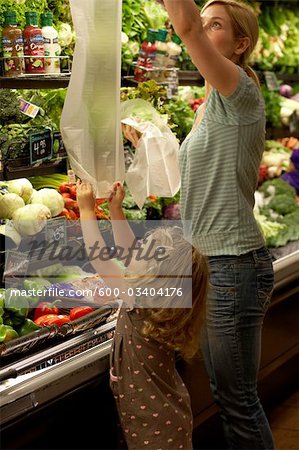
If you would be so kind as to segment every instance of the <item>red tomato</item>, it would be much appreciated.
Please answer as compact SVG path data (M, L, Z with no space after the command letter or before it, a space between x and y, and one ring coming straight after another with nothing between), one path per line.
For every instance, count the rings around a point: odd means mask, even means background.
M69 193L63 193L61 194L63 198L71 198L71 194Z
M57 315L59 314L59 310L56 305L55 302L51 303L52 302L41 302L36 306L34 314L34 320L41 316L48 315Z
M71 219L70 212L71 211L68 211L65 207L63 210L58 216L62 217L64 216L67 217L65 218L69 220Z
M64 193L69 193L71 185L67 182L62 182L64 183L61 183L58 189L61 194Z
M76 208L77 203L74 199L70 198L64 198L65 208L68 210L74 209L75 206Z
M78 218L78 217L75 211L73 210L69 210L68 212L71 220L77 220Z
M70 188L69 194L70 192L71 198L73 198L75 201L77 197L76 190L76 185L72 185Z
M95 309L87 306L83 307L77 307L70 310L70 319L73 320L78 319L78 318L86 315L94 311L95 311Z

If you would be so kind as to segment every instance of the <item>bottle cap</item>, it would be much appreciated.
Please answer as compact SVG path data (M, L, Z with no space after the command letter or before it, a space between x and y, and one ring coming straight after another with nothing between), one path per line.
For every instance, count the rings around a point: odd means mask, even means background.
M182 41L179 36L175 34L172 39L172 41L179 45L183 42Z
M53 16L52 12L47 12L42 14L41 15L41 24L43 27L46 26L52 26L53 24Z
M38 25L38 16L36 11L26 11L25 14L26 21L26 25Z
M150 43L154 43L156 40L158 31L154 29L149 28L147 32L147 41L152 42Z
M168 30L163 29L159 29L157 35L157 40L163 42L165 42L168 34Z
M4 13L5 25L15 25L17 24L16 11L12 10L9 10Z

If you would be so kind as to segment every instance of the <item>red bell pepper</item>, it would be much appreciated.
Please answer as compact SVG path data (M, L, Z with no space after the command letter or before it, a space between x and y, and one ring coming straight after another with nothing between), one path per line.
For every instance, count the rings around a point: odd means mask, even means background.
M91 307L85 306L81 307L76 307L70 310L70 319L73 320L78 319L78 318L86 315L94 311L95 311L95 309Z
M70 322L70 320L71 320L69 315L64 315L60 314L60 315L55 316L49 319L48 324L48 325L55 324L60 327L61 326L65 323Z
M57 301L55 302L42 302L37 305L35 309L34 316L34 320L41 316L49 314L53 315L57 315L59 314L59 310L56 305Z
M34 323L37 325L42 327L43 326L49 325L49 321L53 318L57 318L58 316L54 314L46 314L44 315L43 315L34 320Z
M48 314L38 317L35 321L34 319L34 323L42 327L43 326L51 325L55 324L59 326L63 325L65 323L70 322L70 316L66 315L62 315Z

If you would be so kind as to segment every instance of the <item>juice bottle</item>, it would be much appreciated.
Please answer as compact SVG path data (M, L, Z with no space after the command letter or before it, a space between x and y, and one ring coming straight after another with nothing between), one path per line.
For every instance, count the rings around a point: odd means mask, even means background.
M58 34L57 30L53 26L53 15L50 11L41 15L42 34L44 41L44 46L45 56L49 56L51 58L45 58L45 73L60 73L60 59L54 56L59 56L61 52L61 48L58 42Z
M16 15L16 11L10 10L4 13L4 27L2 31L2 43L4 62L4 76L11 77L18 76L24 72L24 47L22 33L21 29L17 25Z
M175 34L170 42L167 43L168 51L168 58L166 63L166 67L171 68L176 67L178 62L179 57L182 51L182 49L180 45L182 41L181 41L180 37Z
M146 70L153 68L157 48L155 44L157 32L157 30L152 29L148 29L147 36L146 40L141 44L139 55L136 68L134 74L134 80L140 82L144 81L150 77L150 71Z
M44 41L41 28L39 28L38 23L38 17L37 12L33 11L25 11L26 25L23 34L24 41L25 47L25 61L26 73L35 74L45 74L45 66L44 57L45 53L44 48Z
M157 49L156 52L155 63L155 67L161 70L154 71L153 74L154 75L152 78L159 82L164 80L164 74L163 70L166 66L167 59L168 53L168 47L166 42L165 42L168 34L168 30L160 29L159 28L157 35L155 44Z

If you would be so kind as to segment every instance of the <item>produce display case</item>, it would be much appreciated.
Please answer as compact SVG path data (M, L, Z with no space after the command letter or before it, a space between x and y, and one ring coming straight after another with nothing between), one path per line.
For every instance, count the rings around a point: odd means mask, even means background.
M44 331L46 338L42 338L31 347L25 344L26 338L17 353L13 351L13 341L2 350L0 377L2 432L2 438L5 448L41 448L41 439L47 439L51 448L116 448L114 440L117 433L117 417L114 408L114 401L109 388L109 355L120 302L111 305L111 309L103 309L103 323L88 322L88 317L79 320L79 325L76 332L67 324L62 326L58 335L51 328ZM278 389L286 389L297 383L293 368L299 357L298 315L299 279L299 243L295 242L274 251L275 288L271 305L265 319L263 337L262 358L259 379L262 400L266 405ZM201 442L211 444L211 438L219 425L217 407L213 401L203 363L200 359L189 365L178 359L177 367L190 392L194 417L194 433L199 435ZM73 436L64 441L54 442L51 435L54 424L61 426L74 423L78 420L77 410L72 408L79 400L81 409L97 408L100 420L96 429L91 428L83 444ZM81 417L80 422L81 426L89 426L91 419ZM27 428L21 437L15 430ZM69 412L67 418L61 413L64 409ZM42 426L42 436L36 429ZM99 319L101 311L94 313ZM216 435L221 436L220 427ZM30 334L27 338L30 344Z

